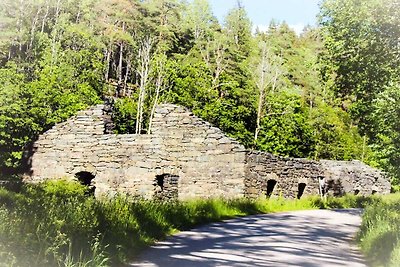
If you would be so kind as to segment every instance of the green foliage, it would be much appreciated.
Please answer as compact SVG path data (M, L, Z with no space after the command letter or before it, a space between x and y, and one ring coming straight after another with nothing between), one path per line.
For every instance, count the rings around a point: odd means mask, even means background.
M351 124L351 120L348 114L339 108L337 108L330 106L325 103L320 103L318 106L310 111L311 122L311 126L314 131L315 151L313 157L316 159L320 158L325 159L348 160L355 159L362 160L367 162L372 160L371 152L367 144L366 140L362 138L358 132L358 128Z
M361 228L358 237L362 249L371 262L372 266L398 266L400 263L400 259L399 255L400 247L400 194L395 194L376 201L371 205L367 207L364 213Z
M380 199L380 197L374 196L364 197L366 196L356 196L352 194L347 194L342 197L333 197L331 196L321 201L319 206L320 208L337 209L359 208L366 208Z
M382 89L390 82L392 78L398 76L398 57L397 48L393 45L400 35L399 27L400 23L398 7L398 3L396 0L384 1L368 0L361 3L356 0L347 1L341 0L326 0L321 4L320 22L324 31L325 45L328 49L329 55L329 60L331 60L336 74L335 87L342 96L354 96L357 101L361 101L363 106L358 106L356 113L357 119L369 113L364 105L369 104Z
M213 15L207 1L154 0L148 1L131 0L39 1L28 0L20 7L12 0L5 0L0 3L1 32L0 38L0 168L2 173L24 171L24 154L38 135L57 123L106 97L116 97L114 119L117 133L135 133L139 98L140 102L139 114L141 130L147 128L154 103L169 102L185 106L249 148L255 148L286 156L350 160L357 159L383 168L394 176L393 183L398 183L399 143L397 119L397 92L399 80L397 44L399 33L398 4L396 0L384 1L368 0L359 5L357 0L324 0L321 6L320 28L308 28L298 37L286 23L271 23L268 31L252 34L252 23L240 3L228 13L224 23L220 24ZM263 43L269 49L263 66L258 43ZM261 87L258 82L265 70L269 75L270 82ZM144 59L143 46L146 40L151 40L148 58ZM385 113L385 106L391 108Z
M386 171L392 175L393 179L393 185L400 185L400 123L398 119L400 115L400 84L392 85L386 88L386 90L379 94L372 104L373 113L372 116L373 123L371 126L375 134L372 146L376 152L380 165L384 167Z
M0 148L2 152L0 158L0 168L16 168L21 166L24 149L27 150L29 144L43 131L48 129L55 123L67 119L78 111L98 102L103 89L102 72L103 67L102 56L99 50L101 48L94 40L88 29L76 26L69 26L64 29L65 39L44 48L42 55L35 63L37 68L34 72L34 80L30 81L24 70L18 64L10 62L4 67L0 69Z
M115 131L120 134L127 133L131 133L131 134L135 133L135 126L137 110L137 103L131 98L125 97L127 98L122 98L117 100L114 104L113 109L113 120L116 126Z
M374 0L362 1L326 0L321 3L320 22L326 51L320 55L325 66L321 69L327 83L336 93L353 120L358 126L362 134L367 136L367 143L376 155L374 161L394 177L393 183L397 185L399 174L399 147L397 146L399 129L398 124L392 119L398 117L397 111L398 99L397 93L400 74L398 66L399 62L398 43L400 36L400 23L399 2L395 0L381 1Z
M306 111L302 105L300 95L284 91L278 94L270 94L267 98L268 107L267 112L261 122L261 129L257 143L257 147L263 150L284 156L307 157L310 153L312 151L313 143L311 128L307 121L307 116Z
M229 135L236 138L246 145L250 145L252 143L250 130L252 117L254 110L251 106L252 96L248 90L244 90L238 86L237 82L228 82L218 88L213 88L211 83L212 79L212 75L204 62L195 62L182 60L181 64L177 63L174 67L174 71L171 78L172 82L171 89L163 96L163 101L179 104L190 108L194 114L199 116L225 131ZM226 79L225 76L220 79Z
M32 139L35 133L41 130L40 122L33 120L32 113L35 113L30 108L28 99L25 98L26 92L24 87L25 75L18 69L17 65L10 62L6 67L0 70L0 152L0 168L11 167L18 167L18 163L22 158L22 152L27 142Z
M122 196L117 196L111 199L105 199L97 200L87 194L87 188L75 182L67 182L62 180L35 185L25 185L20 193L14 193L0 188L0 262L7 265L24 266L107 266L112 263L125 262L136 255L144 247L177 231L190 229L198 225L234 217L255 214L294 210L322 208L363 206L369 199L354 197L348 197L341 199L330 199L323 203L319 197L304 198L300 200L288 200L277 198L252 200L246 199L200 199L183 202L167 202L149 201Z
M1 211L2 215L0 235L2 243L0 245L2 255L7 255L19 266L47 266L62 265L65 261L71 264L78 259L87 266L105 266L98 264L102 262L106 263L107 257L99 247L102 246L97 238L98 233L96 229L99 223L95 215L96 211L94 206L95 200L86 196L86 187L70 182L61 181L59 182L51 182L41 185L33 185L24 187L21 193L15 194L1 189L0 198Z

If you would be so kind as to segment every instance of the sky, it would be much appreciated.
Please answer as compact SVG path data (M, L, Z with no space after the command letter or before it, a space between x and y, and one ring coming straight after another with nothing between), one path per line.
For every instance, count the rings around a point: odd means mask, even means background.
M266 30L271 20L274 19L279 22L284 21L299 34L306 25L316 25L316 16L319 10L318 6L319 0L240 0L247 12L249 17L253 23L253 28L257 27L261 30ZM214 14L221 23L224 19L229 10L237 6L237 0L209 0Z

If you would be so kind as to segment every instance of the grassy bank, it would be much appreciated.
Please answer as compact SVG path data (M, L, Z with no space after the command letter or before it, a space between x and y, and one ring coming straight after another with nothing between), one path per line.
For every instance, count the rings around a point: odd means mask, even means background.
M110 266L126 261L129 257L133 257L144 247L177 231L189 229L197 225L238 216L283 211L324 208L329 207L340 208L362 206L370 202L371 198L363 198L351 196L339 199L329 199L323 203L318 197L306 198L299 200L272 199L268 200L249 200L245 199L227 200L220 199L162 203L129 198L121 196L105 200L97 200L87 195L86 188L76 183L61 181L23 187L21 193L14 193L0 188L0 265L9 266Z
M371 263L371 266L389 266L396 267L400 266L400 193L389 195L375 201L365 209L361 227L358 238L363 251Z

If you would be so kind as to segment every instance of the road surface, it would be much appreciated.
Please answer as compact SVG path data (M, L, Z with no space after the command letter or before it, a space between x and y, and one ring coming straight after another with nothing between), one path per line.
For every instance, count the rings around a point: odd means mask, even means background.
M360 253L354 241L354 237L360 223L360 210L352 209L335 211L325 210L318 210L291 212L244 217L208 225L172 236L145 251L136 262L130 264L130 266L145 267L176 267L241 266L270 266L274 267L299 266L313 267L328 266L341 266L362 267L366 266Z

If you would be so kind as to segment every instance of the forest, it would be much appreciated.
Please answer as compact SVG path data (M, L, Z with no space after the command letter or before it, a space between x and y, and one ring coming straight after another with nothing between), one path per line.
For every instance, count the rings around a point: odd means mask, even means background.
M0 162L1 176L9 176L24 170L27 150L38 135L79 111L107 99L114 102L115 133L150 134L154 109L158 103L174 103L184 106L238 140L247 147L285 156L315 159L359 160L385 171L390 175L394 189L398 188L400 180L400 48L400 0L321 0L317 27L306 27L299 36L284 22L271 21L267 32L254 29L244 7L239 0L237 7L229 11L222 23L217 20L206 0L1 0L0 5Z

